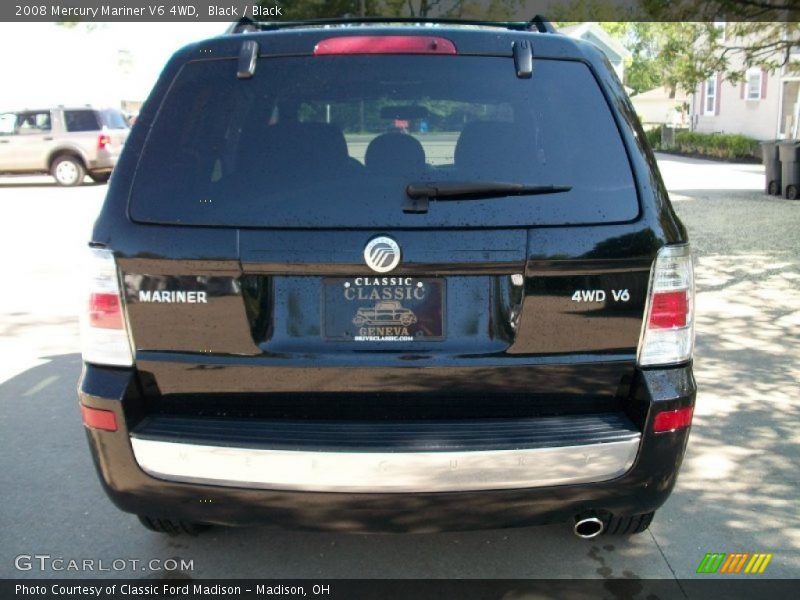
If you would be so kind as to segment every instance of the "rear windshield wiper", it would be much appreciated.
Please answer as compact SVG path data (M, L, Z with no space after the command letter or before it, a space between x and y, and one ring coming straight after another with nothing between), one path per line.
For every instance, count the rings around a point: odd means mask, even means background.
M447 201L497 198L509 196L523 196L561 193L570 191L573 187L561 185L529 185L517 183L492 181L476 181L474 182L429 182L411 183L406 188L407 199L403 206L403 211L409 213L424 213L428 211L429 201Z

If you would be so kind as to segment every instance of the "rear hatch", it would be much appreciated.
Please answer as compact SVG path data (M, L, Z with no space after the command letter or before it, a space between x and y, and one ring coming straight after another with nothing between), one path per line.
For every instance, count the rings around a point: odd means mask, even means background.
M590 68L582 61L534 59L533 78L519 78L511 57L372 53L260 57L251 76L237 79L237 60L194 60L182 66L159 109L140 158L128 211L149 251L120 257L130 329L145 393L164 410L207 414L318 417L397 417L492 416L592 411L618 400L633 371L656 238L636 222L641 210L631 168L615 118Z

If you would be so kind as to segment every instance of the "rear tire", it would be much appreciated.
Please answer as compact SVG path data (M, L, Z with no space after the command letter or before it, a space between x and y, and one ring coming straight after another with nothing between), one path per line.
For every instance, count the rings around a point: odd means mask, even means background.
M630 516L609 516L604 519L605 525L602 535L632 535L642 533L648 529L655 515L655 511L648 513Z
M108 182L112 172L94 173L89 172L89 176L94 182L102 184Z
M789 185L786 189L786 198L792 200L794 200L798 198L798 187L793 185Z
M68 155L63 155L56 158L53 162L51 168L51 174L59 185L67 187L71 187L81 185L86 174L85 169L80 160L75 157Z
M211 526L207 525L178 520L159 518L142 515L138 515L138 519L145 528L154 532L175 536L183 534L193 536L197 535Z

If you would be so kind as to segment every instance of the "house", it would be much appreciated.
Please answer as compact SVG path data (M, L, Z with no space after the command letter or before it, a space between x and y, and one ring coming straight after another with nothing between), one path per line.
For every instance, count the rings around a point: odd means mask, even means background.
M585 22L578 24L559 28L559 32L566 36L591 42L597 46L607 57L618 76L620 81L624 81L625 61L629 61L632 55L621 43L613 38L596 22Z
M692 95L690 114L691 128L695 131L707 133L721 132L742 134L759 140L791 138L797 138L800 133L798 129L798 111L800 107L800 72L793 72L785 66L771 73L758 67L746 68L742 65L744 81L740 82L727 81L719 74L715 74L697 86ZM793 53L792 61L800 60L800 55Z
M675 127L688 127L688 114L689 95L679 90L671 91L667 88L662 86L638 94L631 97L631 101L640 119L645 126L658 125L667 125Z

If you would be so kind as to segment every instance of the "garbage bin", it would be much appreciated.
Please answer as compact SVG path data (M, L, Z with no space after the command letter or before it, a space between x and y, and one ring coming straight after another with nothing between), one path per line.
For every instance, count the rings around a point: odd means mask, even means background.
M761 142L762 154L762 160L765 167L765 192L771 195L780 195L782 191L781 167L778 149L778 144L782 140L770 140Z
M797 199L800 195L800 141L794 140L778 143L779 155L781 163L781 183L784 196L789 199Z

